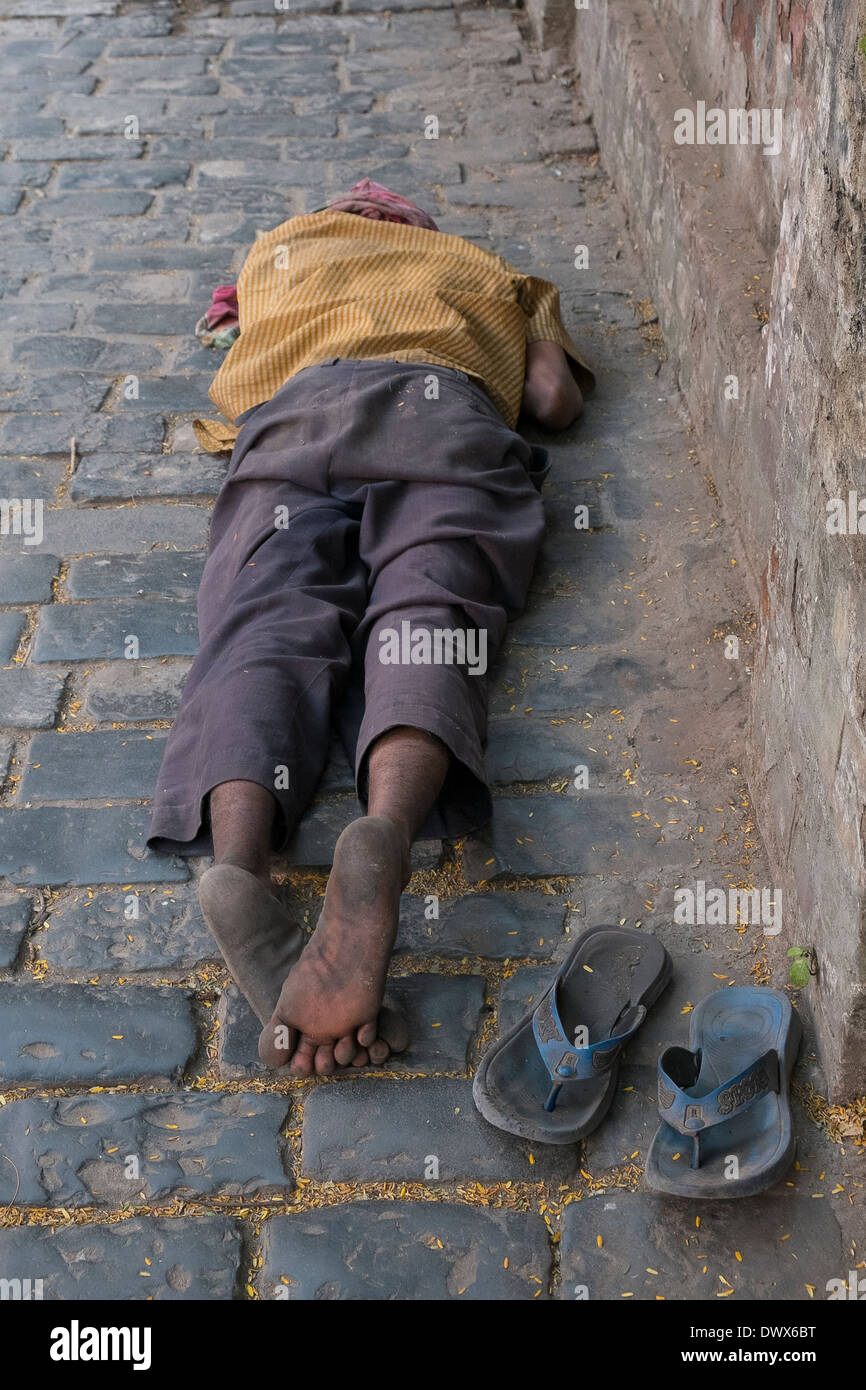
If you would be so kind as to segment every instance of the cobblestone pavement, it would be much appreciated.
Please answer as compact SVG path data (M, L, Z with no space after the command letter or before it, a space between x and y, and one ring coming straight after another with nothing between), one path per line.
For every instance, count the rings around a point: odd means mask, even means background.
M0 132L4 339L0 495L44 503L42 536L0 536L0 872L0 1081L0 1264L4 1277L43 1279L46 1298L575 1298L811 1298L853 1267L852 1241L863 1224L862 1155L831 1142L798 1103L799 1167L768 1197L724 1204L665 1201L640 1190L641 1169L655 1122L655 1061L661 1041L685 1039L689 1007L710 989L784 977L759 927L673 925L675 886L770 884L740 765L753 626L711 478L695 454L617 197L599 163L590 119L572 77L549 73L521 30L521 13L433 0L295 0L284 14L269 0L139 5L116 0L2 0L0 74L19 90ZM441 224L560 284L566 322L600 368L600 389L579 426L555 440L547 500L549 529L528 612L515 624L493 687L490 759L497 804L491 833L459 844L419 844L391 974L413 1020L415 1041L396 1071L304 1085L275 1079L256 1065L253 1021L219 963L195 902L199 866L149 855L143 845L155 769L196 640L194 605L211 503L226 465L196 451L191 428L219 359L191 336L214 285L233 279L256 232L320 202L366 172L433 206ZM618 921L657 932L675 956L676 978L630 1051L610 1118L580 1149L536 1149L500 1134L475 1115L468 1078L483 1046L524 1010L583 926ZM336 757L286 866L284 893L309 923L338 830L358 811L345 762ZM822 1083L806 1040L800 1093ZM777 954L796 940L796 925L785 922Z

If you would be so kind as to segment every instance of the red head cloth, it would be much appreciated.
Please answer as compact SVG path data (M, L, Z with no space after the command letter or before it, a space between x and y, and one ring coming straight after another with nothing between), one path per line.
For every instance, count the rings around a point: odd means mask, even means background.
M353 186L347 195L332 200L328 206L336 210L353 210L348 205L367 201L382 206L382 219L408 223L410 225L438 231L437 223L424 210L380 184L365 177Z

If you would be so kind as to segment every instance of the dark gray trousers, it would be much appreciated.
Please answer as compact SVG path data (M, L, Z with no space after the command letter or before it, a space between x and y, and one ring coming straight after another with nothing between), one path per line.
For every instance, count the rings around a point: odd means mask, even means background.
M354 764L360 799L366 799L366 757L374 740L390 728L404 724L428 730L450 747L454 763L423 835L455 837L484 823L492 811L484 765L488 676L508 619L522 611L543 529L540 483L547 470L546 455L508 427L481 387L463 373L429 364L335 359L300 371L269 401L246 413L213 515L209 553L198 596L200 649L189 674L159 773L149 845L167 853L209 854L208 793L225 780L252 780L272 790L278 802L273 847L282 850L313 795L327 760L333 721Z

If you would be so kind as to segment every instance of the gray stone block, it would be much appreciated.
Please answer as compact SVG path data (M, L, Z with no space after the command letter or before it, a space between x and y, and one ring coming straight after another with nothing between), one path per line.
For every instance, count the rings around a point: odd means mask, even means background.
M166 506L144 504L134 507L92 509L61 508L44 510L44 537L38 545L28 546L24 553L50 553L64 558L86 554L104 555L149 552L157 545L188 550L206 544L210 516L205 508L188 505ZM0 554L22 554L21 538L12 536L0 537ZM45 465L39 465L40 471L46 473Z
M93 137L85 139L67 136L59 140L31 141L16 141L13 145L13 158L22 161L35 161L44 160L51 163L69 161L77 163L87 161L106 161L112 158L130 162L139 159L145 148L140 141L126 139L119 135L115 138L105 138Z
M135 89L150 93L162 93L172 97L214 95L219 91L219 80L211 77L193 77L186 81L164 77L158 64L151 76L138 79ZM103 89L105 95L127 95L128 89L125 79L112 77L107 80Z
M579 723L561 722L557 724L522 714L510 717L494 718L489 723L486 763L490 781L501 784L544 781L554 777L571 779L576 762L585 762L586 735Z
M135 659L167 655L194 655L198 648L197 619L194 605L180 600L96 600L86 603L56 605L42 611L37 628L32 659L37 662L125 658L128 639L137 638L138 646Z
M21 801L59 801L109 798L113 800L138 798L146 799L152 796L167 737L163 731L151 734L140 730L129 730L121 732L47 733L36 735L31 743L20 787Z
M337 134L337 116L328 112L300 116L290 112L279 112L280 126L274 131L277 137L287 136L302 139L305 130L311 139L333 139ZM216 117L214 125L214 137L253 138L261 132L261 122L259 116L239 115L232 113ZM289 158L304 158L303 152L295 153L294 146L289 146Z
M51 174L51 163L28 163L17 162L0 165L0 188L10 185L14 187L35 188L43 187L48 181Z
M469 893L455 899L441 898L438 903L438 919L425 915L436 905L405 894L401 901L400 925L396 943L396 950L454 957L475 956L491 959L530 957L551 957L563 938L565 901L555 895L524 893L477 894Z
M600 872L613 867L626 874L638 856L643 864L649 859L653 866L695 863L701 852L687 840L668 836L651 821L634 819L635 803L596 793L584 793L580 796L546 795L495 798L492 823L485 832L467 839L462 850L467 877L477 882L493 880L502 873L533 876ZM670 831L685 827L666 827Z
M648 1149L659 1123L657 1096L657 1073L655 1068L621 1065L617 1079L613 1103L604 1123L585 1139L585 1164L595 1177L601 1176L605 1170L633 1163L642 1169L645 1165ZM684 1140L682 1161L688 1166L690 1150L688 1141Z
M122 136L125 111L122 99L103 99L97 95L81 99L73 97L64 103L64 116L71 136ZM160 99L143 100L136 96L136 112L141 130L147 134L167 128L170 119L164 117L165 101Z
M20 603L49 603L52 597L52 582L59 570L59 562L56 557L47 554L0 559L0 602L5 604Z
M469 1081L429 1078L419 1082L366 1078L355 1081L339 1081L315 1088L304 1105L303 1160L305 1174L318 1180L348 1181L515 1181L568 1180L577 1170L578 1148L533 1145L488 1125L475 1110Z
M68 1083L113 1083L150 1080L170 1080L179 1077L197 1045L189 994L179 989L131 986L106 988L65 984L0 984L0 1078L4 1083L58 1086Z
M73 304L37 304L9 301L6 322L8 329L18 335L22 332L56 332L60 334L70 327L75 320L75 310ZM28 402L22 403L21 410L32 409L33 397Z
M26 1099L5 1107L0 1115L0 1149L18 1171L18 1181L9 1163L0 1174L0 1200L28 1206L77 1207L139 1205L193 1197L270 1195L290 1190L292 1183L281 1162L281 1134L288 1108L284 1096L259 1094L171 1095L96 1095L51 1099Z
M580 597L550 597L541 607L531 607L512 624L509 630L509 647L516 643L526 645L552 647L562 649L606 643L621 644L628 639L639 622L638 606L594 608L591 603L584 603Z
M209 455L143 455L131 457L122 453L112 454L94 453L82 459L71 482L69 494L73 501L106 501L138 497L216 495L222 484L229 460ZM160 408L169 409L168 405L160 400Z
M13 965L19 953L20 948L28 929L31 912L30 899L20 894L4 894L0 900L0 968L7 969Z
M43 220L56 219L81 222L94 218L116 218L141 216L152 206L154 198L151 193L140 191L119 192L91 192L85 200L75 193L53 196L31 209L31 215L37 215Z
M138 335L187 335L194 327L194 311L191 306L180 304L143 304L115 302L95 307L91 315L91 321L98 327L110 332L130 333L134 331Z
M65 466L61 463L18 459L5 457L0 459L0 488L4 497L11 498L42 498L46 505L50 503L63 476ZM22 554L22 547L13 537L5 543L7 550L14 545L16 556ZM45 546L27 548L23 553L38 549L40 553L44 552Z
M17 884L65 884L176 882L188 879L188 868L177 858L150 854L145 845L151 816L146 807L108 807L104 809L41 807L30 809L0 809L0 872Z
M88 412L98 410L107 395L110 384L100 373L87 374L58 372L41 374L25 373L3 377L3 389L9 394L7 409L27 413L37 410L49 412L64 411L71 417L86 418ZM66 305L49 303L31 304L18 301L9 316L23 329L46 329L59 331L73 319L75 309ZM31 464L30 467L40 468L41 464Z
M206 161L198 166L198 187L203 190L216 189L220 200L224 198L223 189L231 188L235 197L239 188L244 188L248 185L260 185L269 190L273 189L275 181L275 166L271 160L226 160ZM321 188L321 170L318 164L295 160L291 165L284 163L279 166L281 183L284 188L310 187ZM285 202L278 209L285 217Z
M42 1297L55 1302L173 1300L224 1301L231 1300L241 1258L240 1235L229 1218L207 1216L194 1219L135 1218L115 1224L102 1224L13 1228L0 1231L0 1263L17 1278L41 1281Z
M530 707L535 713L561 711L582 720L586 711L626 707L649 689L670 683L668 673L658 661L651 662L624 655L597 658L590 653L566 652L552 662L520 650L504 658L494 674L491 695L491 714L504 714Z
M207 354L208 369L195 374L173 370L170 376L140 377L138 381L138 398L129 400L122 398L118 403L118 412L125 414L136 411L169 413L192 412L214 414L214 407L208 397L214 368L219 366L223 356L217 351L203 349ZM226 462L206 453L185 454L176 451L170 458L173 465L179 468ZM194 300L201 298L206 302L215 272L201 272L197 277L184 277L185 282L192 278L194 282L189 297ZM204 292L199 295L195 287L200 279L207 282ZM153 272L157 280L171 280L165 272ZM197 316L197 306L191 305L191 320ZM160 460L151 457L151 466ZM162 463L167 462L169 456L162 456Z
M2 430L2 446L6 451L23 454L70 454L70 438L75 437L77 455L90 454L100 451L119 451L123 450L156 452L161 448L164 435L164 423L158 415L146 417L98 415L72 417L41 414L26 415L17 413L8 418ZM98 359L102 361L106 352L104 348ZM129 360L126 351L125 364Z
M0 775L4 781L9 771L14 747L12 739L5 735L0 735Z
M102 352L103 342L94 338L50 336L36 334L24 338L12 345L10 354L13 361L44 368L57 367L68 369L86 368L92 366Z
M108 161L90 164L70 164L63 169L57 181L57 189L63 193L73 190L89 194L92 190L115 189L141 189L150 190L176 184L184 185L190 176L191 164L178 161L149 159L140 163L129 160L114 162Z
M219 951L202 918L194 889L179 885L172 889L98 890L92 893L65 895L51 904L50 916L38 937L40 955L54 969L91 975L109 971L126 976L135 971L189 968L204 960L219 960Z
M647 1193L610 1192L566 1206L562 1218L560 1299L621 1300L625 1292L639 1300L713 1300L733 1288L732 1299L810 1302L809 1283L818 1299L826 1297L827 1280L846 1276L847 1265L839 1228L828 1200L769 1195L727 1202L686 1201Z
M120 37L124 36L163 35L170 34L172 19L149 10L122 16L113 13L110 32L113 36ZM82 12L88 16L102 14L106 4L111 4L114 11L119 7L110 0L97 0L97 4L90 5L86 0L78 6L69 5L65 11L69 16L62 27L63 38L93 34L103 40L105 35L105 23L99 18L81 17Z
M0 663L5 664L11 662L17 650L26 625L26 615L19 612L9 611L0 613Z
M204 552L179 552L171 550L156 550L148 554L133 556L101 557L84 557L71 562L66 584L69 592L76 599L119 598L148 595L158 595L169 598L185 598L194 596L197 591L206 559ZM3 562L0 562L0 585L3 577Z
M16 728L49 728L54 724L61 701L65 682L65 675L61 673L38 671L30 667L18 667L0 670L0 720L6 726Z
M263 1266L258 1277L259 1293L265 1299L313 1300L448 1301L546 1299L552 1270L546 1229L540 1217L530 1213L487 1210L448 1202L402 1204L364 1201L269 1220L264 1227Z
M84 707L87 714L98 721L144 721L172 718L178 707L190 664L186 661L154 666L140 662L122 661L93 672L85 684ZM2 673L0 673L0 693L2 693Z

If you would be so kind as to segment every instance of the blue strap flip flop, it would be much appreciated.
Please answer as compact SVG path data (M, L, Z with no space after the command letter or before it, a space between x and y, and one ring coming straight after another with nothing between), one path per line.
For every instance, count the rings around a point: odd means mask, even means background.
M487 1051L480 1064L473 1083L473 1097L480 1114L494 1126L535 1142L562 1145L576 1142L599 1125L612 1103L621 1052L671 978L673 963L658 938L639 930L601 925L585 932L578 940L534 1011Z
M663 1051L658 1062L658 1092L661 1123L648 1153L645 1177L649 1188L672 1195L724 1199L753 1195L775 1184L789 1168L795 1152L788 1095L789 1081L802 1036L802 1025L787 996L780 991L761 987L733 987L713 992L698 1004L690 1016L689 1048L670 1046Z

